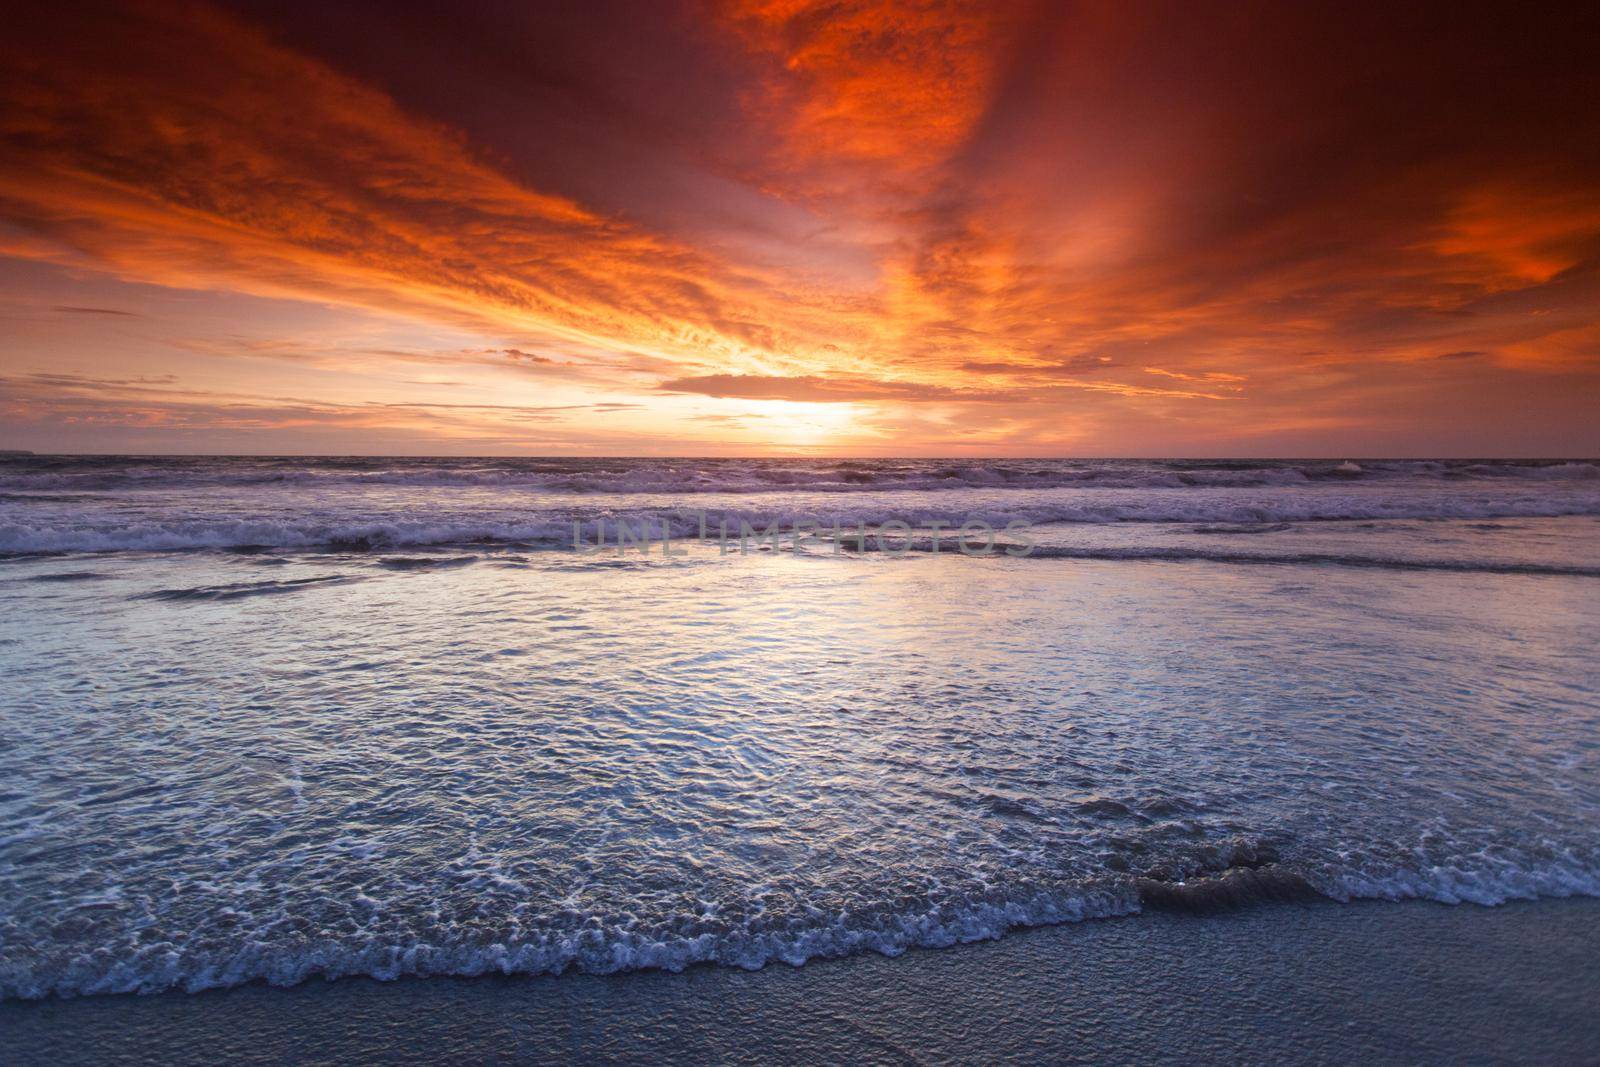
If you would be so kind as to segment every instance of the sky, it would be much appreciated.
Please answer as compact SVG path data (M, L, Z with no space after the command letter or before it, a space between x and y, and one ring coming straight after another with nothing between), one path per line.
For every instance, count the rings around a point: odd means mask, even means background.
M481 455L1596 456L1600 434L1600 9L1557 5L697 0L421 4L34 4L12 13L0 42L0 447L50 452Z

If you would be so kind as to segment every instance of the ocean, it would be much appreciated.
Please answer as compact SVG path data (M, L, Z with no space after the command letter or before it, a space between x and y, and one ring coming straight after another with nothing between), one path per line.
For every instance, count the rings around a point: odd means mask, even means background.
M1295 461L192 458L0 457L0 999L182 991L349 976L605 973L711 964L740 968L989 940L1021 926L1296 902L1416 899L1474 905L1600 894L1600 468L1591 461ZM635 529L650 551L615 548L617 529Z

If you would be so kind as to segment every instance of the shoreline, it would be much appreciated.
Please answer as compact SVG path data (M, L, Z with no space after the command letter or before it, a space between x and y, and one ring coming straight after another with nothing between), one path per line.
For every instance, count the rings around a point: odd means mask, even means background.
M0 1003L0 1024L17 1063L317 1061L321 1062L595 1058L610 1062L745 1060L800 1062L847 1057L902 1062L1145 1062L1199 1057L1306 1062L1446 1060L1480 1062L1578 1060L1600 1043L1600 899L1574 898L1483 906L1423 902L1279 903L1202 916L1165 912L1016 930L999 939L888 957L870 954L750 971L714 966L608 975L313 980L285 989L259 983L195 994L117 995Z

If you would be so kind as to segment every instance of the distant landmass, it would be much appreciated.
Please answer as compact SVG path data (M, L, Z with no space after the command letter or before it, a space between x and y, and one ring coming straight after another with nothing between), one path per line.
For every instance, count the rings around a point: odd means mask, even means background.
M0 449L0 457L7 457L30 456L36 455L32 451L26 450L10 450Z

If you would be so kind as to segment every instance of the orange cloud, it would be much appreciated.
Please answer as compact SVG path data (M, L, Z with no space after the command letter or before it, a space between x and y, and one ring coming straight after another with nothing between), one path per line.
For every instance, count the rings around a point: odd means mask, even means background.
M387 96L275 44L259 32L202 6L145 15L129 34L89 18L53 20L0 44L13 74L0 87L7 156L0 168L0 208L35 231L132 279L200 289L223 285L254 293L338 302L541 334L604 349L627 347L749 365L770 359L801 312L771 301L763 279L709 255L514 182L442 126L406 114Z
M1004 7L964 0L857 0L823 4L808 0L732 0L719 6L719 15L753 53L772 59L774 66L765 80L745 91L748 102L764 124L778 132L770 156L779 173L770 187L803 195L849 193L854 185L891 176L904 182L936 165L961 146L989 104L999 70L1000 50L1016 21Z
M1561 102L1592 99L1594 66L1557 20L1534 18L1511 40L1493 16L1467 12L1448 26L1308 10L1268 19L1177 8L1157 18L1119 4L1007 5L937 0L718 0L710 5L652 7L650 28L695 44L693 62L582 9L550 17L479 13L455 27L395 10L369 50L358 10L350 43L323 21L271 5L247 19L200 4L23 12L0 41L0 255L109 272L129 282L399 314L457 336L365 344L230 337L162 322L167 349L217 364L277 361L280 376L321 374L339 390L325 422L498 440L510 422L565 420L451 401L369 413L353 394L389 366L455 367L450 378L410 386L569 390L551 410L642 412L636 434L701 442L688 425L734 429L772 404L860 406L831 423L840 450L880 443L921 451L954 437L976 448L1034 449L1100 439L1108 450L1206 446L1303 430L1309 442L1383 423L1404 433L1434 404L1595 388L1600 294L1600 168L1582 146L1600 139L1595 112ZM171 426L177 399L153 407L126 387L149 354L150 314L118 315L117 293L77 292L39 302L59 328L105 339L115 373L49 401L65 420L95 387ZM1483 56L1525 76L1484 83ZM210 399L185 409L232 417Z
M1537 187L1500 185L1474 188L1462 194L1441 224L1442 234L1430 244L1435 253L1470 265L1471 274L1481 286L1498 290L1547 283L1560 273L1578 266L1594 252L1595 235L1600 232L1600 188L1541 189Z

